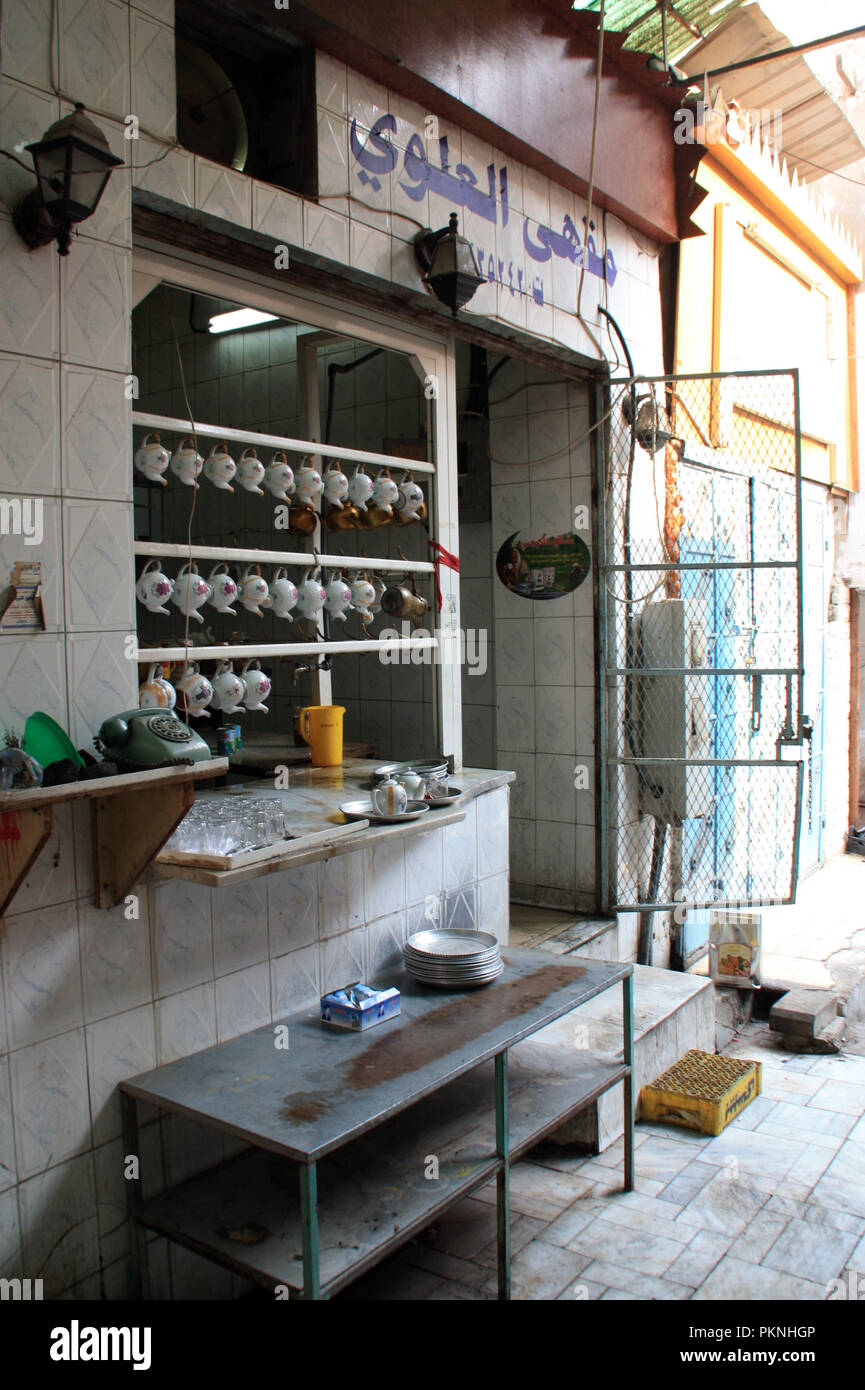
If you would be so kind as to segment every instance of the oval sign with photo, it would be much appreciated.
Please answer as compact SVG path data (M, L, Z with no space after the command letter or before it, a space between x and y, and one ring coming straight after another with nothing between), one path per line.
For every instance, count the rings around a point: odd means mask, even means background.
M514 593L532 600L549 600L564 596L576 589L588 575L591 565L590 552L581 538L571 532L551 537L544 534L537 540L520 542L516 531L500 546L496 559L496 569L501 582Z

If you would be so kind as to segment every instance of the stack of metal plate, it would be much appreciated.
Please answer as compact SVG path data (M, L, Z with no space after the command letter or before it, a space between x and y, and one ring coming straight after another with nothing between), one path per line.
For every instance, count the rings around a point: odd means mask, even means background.
M452 989L477 987L490 982L499 976L504 968L497 940L492 934L475 930L448 928L429 928L413 934L402 948L407 971L417 980L427 985Z

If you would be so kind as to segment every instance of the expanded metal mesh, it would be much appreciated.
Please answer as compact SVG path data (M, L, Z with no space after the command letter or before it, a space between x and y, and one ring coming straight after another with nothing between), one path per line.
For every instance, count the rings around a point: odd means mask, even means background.
M602 666L603 869L606 904L622 909L790 901L794 893L801 794L801 655L802 633L798 400L796 373L749 374L636 380L610 387L605 448L599 458L602 513L599 541Z

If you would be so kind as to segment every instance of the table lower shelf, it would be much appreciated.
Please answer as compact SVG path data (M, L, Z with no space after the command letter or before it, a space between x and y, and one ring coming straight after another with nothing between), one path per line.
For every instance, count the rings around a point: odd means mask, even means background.
M322 1297L331 1296L427 1225L443 1210L490 1179L502 1165L495 1152L493 1063L489 1061L321 1161L318 1166L318 1207ZM289 1158L252 1148L145 1203L138 1213L138 1223L271 1289L279 1285L298 1292L303 1287L302 1234L297 1165ZM509 1050L510 1158L515 1160L541 1138L627 1076L627 1068L581 1054L567 1055L529 1039Z

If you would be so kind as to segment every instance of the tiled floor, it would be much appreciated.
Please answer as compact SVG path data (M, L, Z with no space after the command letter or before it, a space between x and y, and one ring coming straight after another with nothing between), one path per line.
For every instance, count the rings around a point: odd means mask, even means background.
M795 1056L779 1051L762 1025L750 1025L727 1052L763 1061L763 1094L717 1139L669 1127L637 1125L637 1192L621 1193L622 1144L594 1158L578 1157L547 1143L512 1169L513 1298L520 1299L825 1300L832 1280L854 1271L865 1279L865 1055ZM351 1299L478 1300L495 1298L495 1188L492 1184L458 1206L437 1224L342 1296Z

